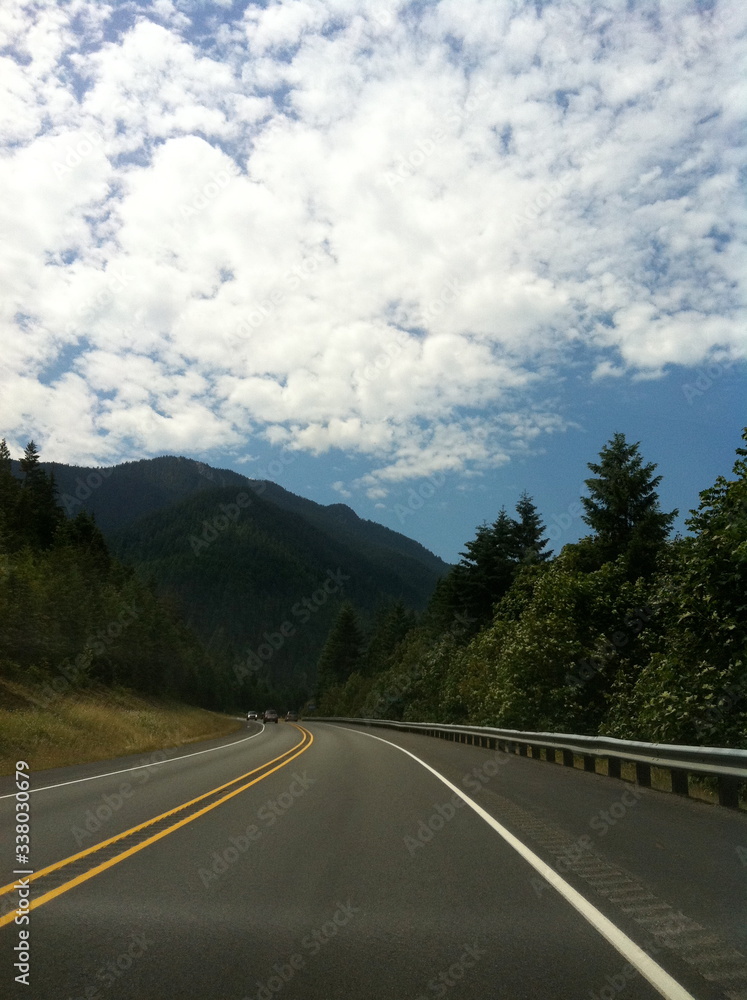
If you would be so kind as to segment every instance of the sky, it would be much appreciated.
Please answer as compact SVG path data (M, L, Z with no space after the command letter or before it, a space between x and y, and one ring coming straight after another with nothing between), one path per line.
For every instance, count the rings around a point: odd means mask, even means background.
M747 8L742 1L360 0L45 2L4 1L0 14L0 288L0 429L16 458L32 438L45 460L99 466L164 454L182 455L275 482L321 503L343 502L453 561L479 525L530 492L544 518L555 550L587 532L577 505L592 463L615 432L622 431L657 468L663 509L680 509L677 528L719 474L729 475L746 424L745 89Z

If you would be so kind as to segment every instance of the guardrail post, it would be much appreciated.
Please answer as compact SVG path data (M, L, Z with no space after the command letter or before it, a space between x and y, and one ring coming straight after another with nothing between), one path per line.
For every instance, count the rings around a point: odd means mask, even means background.
M651 787L651 772L649 764L641 762L635 762L636 778L636 783L643 787Z
M689 790L688 771L677 768L670 768L671 784L671 792L677 794L687 796L689 795Z
M619 758L615 757L608 757L608 776L620 779L621 775L621 762Z
M736 809L739 807L739 781L736 777L728 775L721 775L718 779L718 791L719 805Z
M565 766L574 767L574 755L572 751L568 749L562 749L563 759L563 765Z
M518 743L517 746L519 755L523 756L527 756L527 745L522 743Z
M532 745L531 750L531 757L535 759L541 759L541 747Z

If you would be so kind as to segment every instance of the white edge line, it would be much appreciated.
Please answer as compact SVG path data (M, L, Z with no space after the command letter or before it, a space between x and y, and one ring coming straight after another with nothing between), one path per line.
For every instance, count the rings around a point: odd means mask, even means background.
M336 727L381 741L409 756L430 772L457 795L487 823L600 933L666 1000L696 1000L693 996L672 977L649 955L555 871L497 821L477 803L427 763L409 751L385 739L363 731L337 725Z
M69 785L116 775L148 767L154 767L162 764L171 763L199 755L234 746L252 739L262 734L265 727L263 722L260 732L230 743L177 757L152 762L114 771L73 780L52 785L29 789L30 793L64 787ZM0 795L0 800L16 796L15 792L5 795ZM157 749L151 753L158 753Z

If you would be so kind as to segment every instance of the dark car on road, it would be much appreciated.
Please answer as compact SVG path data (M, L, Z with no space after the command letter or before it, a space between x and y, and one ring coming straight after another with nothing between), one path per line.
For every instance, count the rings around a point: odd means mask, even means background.
M294 722L298 722L298 712L290 710L292 711L288 711L285 717L285 721Z
M266 709L263 716L263 720L266 724L270 722L278 723L278 714L276 710L272 709Z

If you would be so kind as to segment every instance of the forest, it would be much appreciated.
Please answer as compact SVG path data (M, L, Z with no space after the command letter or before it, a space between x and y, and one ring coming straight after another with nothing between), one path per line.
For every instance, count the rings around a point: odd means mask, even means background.
M54 476L43 469L35 444L30 441L20 462L21 478L13 475L11 457L4 439L0 443L0 676L32 683L41 693L42 706L53 704L55 697L94 685L117 686L213 708L228 708L237 699L226 666L209 654L194 631L186 625L176 609L132 569L115 560L91 514L82 510L69 517L60 505Z
M416 616L397 603L381 609L372 628L365 629L353 604L342 606L322 652L317 677L316 710L319 715L466 723L527 730L563 732L695 745L746 746L747 730L747 447L737 447L732 479L720 478L700 494L700 503L686 521L688 535L669 537L677 511L661 511L655 464L646 462L639 447L617 432L588 467L587 495L579 499L589 535L550 554L544 524L530 496L523 494L512 517L502 508L493 523L481 525L454 567L438 582L425 614Z
M699 745L744 746L747 731L747 447L737 447L732 478L718 477L686 521L688 535L670 537L677 511L661 510L655 466L618 432L591 463L580 503L589 534L554 555L533 499L524 493L511 514L501 508L493 523L480 524L457 563L440 576L423 611L390 592L369 606L377 587L360 590L329 572L323 587L305 568L310 559L331 567L328 537L299 519L282 522L284 546L279 552L273 509L253 497L252 522L242 529L256 550L256 563L234 566L238 534L211 549L211 559L190 560L180 578L195 575L194 592L210 614L207 629L194 614L188 621L178 591L152 575L159 559L181 560L174 537L184 535L183 511L198 525L227 487L183 499L170 520L137 521L139 567L116 559L89 510L63 510L53 472L45 471L33 441L27 446L16 476L5 440L0 443L0 675L39 684L46 704L66 692L91 685L118 686L213 708L233 710L283 700L282 708L306 705L308 714L479 724L536 731L560 731ZM275 618L262 624L267 648L298 633L307 652L312 638L320 653L301 683L273 676L281 657L266 664L236 655L236 643L214 641L218 630L230 636L232 624L215 620L216 600L227 614L225 573L241 574L258 587L280 569L291 585L301 571L305 600L289 606L286 591L278 590ZM232 616L241 615L240 603L230 607Z
M398 598L421 610L447 565L406 536L361 518L341 503L324 507L272 484L171 455L96 470L43 462L32 441L19 462L12 461L6 442L0 444L0 675L31 681L61 693L95 684L124 686L147 694L158 693L206 707L245 712L250 707L300 708L313 685L316 662L340 603L349 596L364 617L370 617L379 603Z

